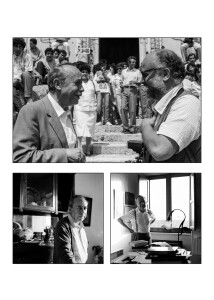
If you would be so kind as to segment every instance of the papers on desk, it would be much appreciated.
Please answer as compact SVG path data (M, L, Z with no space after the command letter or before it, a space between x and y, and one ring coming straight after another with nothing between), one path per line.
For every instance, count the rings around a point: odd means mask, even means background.
M131 261L136 262L142 264L151 264L151 259L145 259L145 258L147 255L147 253L143 252L129 252L128 255L129 257L133 257L135 258Z
M148 255L145 253L144 254L140 254L133 259L132 261L135 262L142 264L151 264L151 259L146 259L144 258Z
M131 241L130 244L131 247L141 247L148 246L148 241L142 240L139 240L135 241Z

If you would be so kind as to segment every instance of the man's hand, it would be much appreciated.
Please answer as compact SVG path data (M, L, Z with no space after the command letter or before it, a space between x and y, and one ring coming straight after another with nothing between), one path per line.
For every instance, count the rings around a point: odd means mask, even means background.
M68 162L74 163L78 163L85 162L85 156L81 150L82 149L75 148L71 148L73 149L66 149L67 156L68 158Z
M129 227L129 232L132 233L134 233L134 230L130 228Z
M151 117L153 118L147 118L143 119L140 127L140 131L143 132L143 131L147 126L151 126L153 128L155 124L156 118L156 116Z

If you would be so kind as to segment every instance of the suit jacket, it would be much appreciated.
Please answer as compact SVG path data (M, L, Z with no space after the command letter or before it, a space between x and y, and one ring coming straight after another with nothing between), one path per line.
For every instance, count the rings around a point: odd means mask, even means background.
M54 246L53 263L58 264L67 264L78 263L76 259L75 254L73 248L76 248L75 247L72 243L72 236L73 238L71 224L69 219L67 215L66 217L63 218L58 222L54 231ZM84 230L83 228L80 230Z
M53 263L58 264L62 264L71 263L72 265L73 261L74 255L72 251L72 233L70 223L68 217L64 217L66 218L63 218L58 222L54 231L54 246Z
M68 160L65 148L69 148L64 130L58 117L50 101L46 95L44 98L36 102L25 105L20 111L14 128L13 139L13 144L14 162L54 162L63 163L68 162Z

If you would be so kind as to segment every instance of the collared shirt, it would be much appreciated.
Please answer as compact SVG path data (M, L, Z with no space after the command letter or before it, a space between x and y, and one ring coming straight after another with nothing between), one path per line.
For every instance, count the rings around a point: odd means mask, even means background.
M150 209L148 209L144 212L141 212L138 207L135 209L131 210L125 215L120 218L125 222L123 223L127 223L131 222L132 228L135 231L133 232L146 233L150 232L150 220L155 218L154 215ZM136 219L135 217L136 214Z
M138 69L134 68L130 70L129 68L122 70L122 76L121 76L123 81L123 85L126 86L130 86L129 82L132 81L134 81L140 83L142 80L142 75L140 71ZM137 85L135 84L130 85L133 86L137 87Z
M75 148L76 143L77 141L77 137L72 123L72 119L70 110L65 111L53 98L49 92L48 97L56 113L59 118L63 128L64 129L68 144L69 148Z
M179 148L179 152L185 148L194 140L198 139L201 133L201 104L200 100L193 95L184 95L178 98L172 106L168 115L166 119L160 126L157 132L157 134L163 135L172 139L178 144ZM156 124L162 114L169 103L176 95L183 86L181 83L170 91L156 103L153 109L157 114Z
M33 71L33 62L32 58L30 54L25 52L23 52L18 56L17 57L14 53L13 56L13 78L16 79L20 79L21 81L21 76L23 72L29 72Z
M79 226L76 224L70 214L69 213L68 218L71 224L72 238L72 248L76 264L77 263L84 263L87 261L88 257L88 253L87 251L88 247L88 243L86 235L82 221Z
M36 49L32 49L30 48L29 47L28 52L31 56L33 61L33 65L35 65L36 62L41 59L45 57L42 51L37 47L34 48Z

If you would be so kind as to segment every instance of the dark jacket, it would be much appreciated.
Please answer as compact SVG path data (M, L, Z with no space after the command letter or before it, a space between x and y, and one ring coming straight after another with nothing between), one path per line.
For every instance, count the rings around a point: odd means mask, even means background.
M72 258L73 260L74 255L72 251L72 235L70 222L68 218L69 217L65 217L60 220L57 224L54 233L54 248L53 263L58 264L66 264L73 263Z

